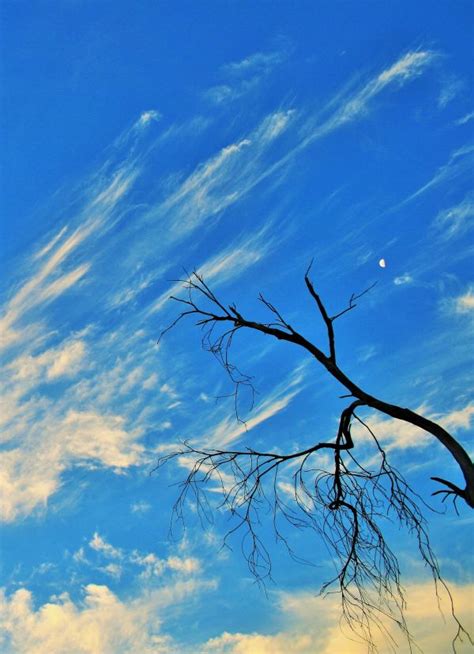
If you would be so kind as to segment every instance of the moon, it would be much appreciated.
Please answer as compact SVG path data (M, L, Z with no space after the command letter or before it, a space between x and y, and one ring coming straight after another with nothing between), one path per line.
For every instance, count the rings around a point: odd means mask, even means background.
M384 258L381 258L378 263L381 268L385 268L386 266L386 262Z

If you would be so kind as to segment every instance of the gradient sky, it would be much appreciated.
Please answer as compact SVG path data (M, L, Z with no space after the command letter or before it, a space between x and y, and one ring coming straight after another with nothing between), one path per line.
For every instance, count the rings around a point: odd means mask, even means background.
M318 598L317 591L334 570L324 545L307 532L290 535L294 548L317 563L314 568L292 562L264 520L261 533L274 558L274 580L264 592L251 578L236 537L230 550L220 548L228 520L217 511L214 524L202 530L190 506L186 528L172 540L168 532L177 482L187 473L183 464L152 472L158 456L180 440L293 450L335 433L343 392L304 353L254 334L240 339L234 353L242 369L253 376L258 395L252 412L241 398L248 431L236 420L231 400L213 398L233 391L224 371L200 347L199 332L183 322L157 345L157 337L177 312L167 298L184 270L199 269L220 295L260 320L265 316L257 300L260 290L298 327L321 345L324 333L305 292L303 275L313 257L313 280L333 314L345 306L349 295L378 281L377 285L338 326L339 364L368 391L437 419L467 446L474 418L472 344L474 306L473 257L473 3L461 1L415 2L232 2L14 1L1 2L1 250L2 449L0 467L2 652L35 654L196 653L209 654L355 654L366 650L340 632L337 596ZM404 573L410 626L427 653L444 654L455 631L444 596L445 623L436 606L433 587L408 534L395 528L389 534ZM436 474L460 483L458 471L441 447L412 427L364 413L396 464L425 500L436 487L429 477ZM433 545L465 622L472 616L472 516L461 504L458 513L434 500L441 514L427 511Z

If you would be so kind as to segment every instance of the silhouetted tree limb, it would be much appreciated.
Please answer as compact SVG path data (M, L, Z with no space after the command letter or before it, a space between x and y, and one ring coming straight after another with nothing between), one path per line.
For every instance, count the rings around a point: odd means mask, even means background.
M372 651L376 651L373 629L377 629L391 639L383 618L394 621L406 637L411 651L415 645L404 617L405 602L397 557L386 542L380 525L388 518L400 524L414 535L422 561L430 570L437 588L441 584L451 596L440 574L439 566L430 544L425 520L419 506L423 501L408 484L401 473L388 462L386 454L373 431L356 413L357 408L365 407L416 426L435 437L448 451L459 466L465 482L464 489L439 477L431 478L446 487L432 494L463 501L474 508L474 466L460 443L440 425L409 409L389 403L366 392L344 373L337 363L334 322L357 306L356 302L373 287L351 296L347 307L331 316L309 278L311 265L305 273L305 284L326 327L328 353L310 341L287 322L278 309L261 294L259 298L271 315L271 322L257 322L246 318L234 304L227 305L220 301L199 273L194 272L182 282L187 294L185 298L172 297L183 309L160 337L190 315L203 330L202 346L217 358L235 384L235 403L241 385L253 389L251 378L241 372L231 361L229 354L235 335L242 330L252 330L301 347L317 360L348 392L349 404L341 413L337 432L334 439L323 440L302 451L284 453L247 449L240 450L200 449L189 443L159 460L158 467L174 458L186 462L188 473L174 508L175 517L182 520L185 502L192 494L201 519L209 519L209 508L204 491L210 484L218 482L222 495L222 505L235 520L225 539L237 532L242 533L242 548L250 569L259 581L271 576L271 561L268 551L258 534L261 510L271 511L276 536L287 548L291 556L297 558L282 528L283 522L297 529L311 528L322 537L336 561L336 575L322 586L324 594L336 585L342 600L342 615L347 625L363 637ZM351 428L354 419L366 429L377 453L377 464L369 469L356 457ZM453 651L463 635L470 637L456 618L451 599L451 612L458 627L453 642ZM327 471L318 459L320 451L332 452L333 459L331 469Z

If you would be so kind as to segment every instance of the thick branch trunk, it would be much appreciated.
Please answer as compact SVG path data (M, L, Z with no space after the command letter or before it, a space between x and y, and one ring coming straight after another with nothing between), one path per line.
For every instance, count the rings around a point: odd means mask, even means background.
M361 400L367 405L391 417L414 425L435 437L450 453L457 463L463 475L466 485L465 489L457 489L458 493L470 507L474 508L474 465L466 451L454 437L439 424L409 409L386 402L364 391L348 378L328 357L323 363L328 371L332 375L351 392L353 396ZM456 488L452 483L450 488Z

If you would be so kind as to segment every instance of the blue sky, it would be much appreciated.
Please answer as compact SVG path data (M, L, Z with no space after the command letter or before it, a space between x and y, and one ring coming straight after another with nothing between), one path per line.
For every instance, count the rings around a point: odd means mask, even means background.
M101 654L138 652L262 654L366 651L339 631L337 597L319 598L316 592L334 568L322 543L308 534L290 534L294 548L317 563L314 568L296 564L276 542L265 520L261 531L274 560L274 580L263 593L250 576L236 537L231 551L220 549L228 518L216 511L215 522L203 531L190 506L186 529L173 541L168 532L176 486L186 472L185 463L152 474L158 456L179 441L286 449L307 447L336 428L342 390L299 351L251 334L236 343L235 359L253 377L258 394L252 412L241 398L247 431L236 420L231 401L213 399L232 390L223 371L200 347L199 332L184 322L157 345L160 330L172 320L177 308L165 299L180 289L173 280L196 267L222 297L262 320L257 298L261 290L299 329L320 344L324 334L305 291L303 275L313 257L313 280L334 314L353 292L378 283L353 312L337 323L339 362L366 390L441 421L468 449L474 414L472 398L472 332L474 305L472 253L474 123L471 2L159 2L6 2L1 5L1 251L2 461L0 465L2 646L4 652ZM432 474L458 481L458 471L433 439L381 416L365 414L395 463L425 499L434 489ZM395 529L390 537L403 569L411 628L426 652L446 652L454 626L437 612L432 585L408 535ZM467 623L473 599L470 513L460 505L460 512L428 513L432 541L462 617Z

